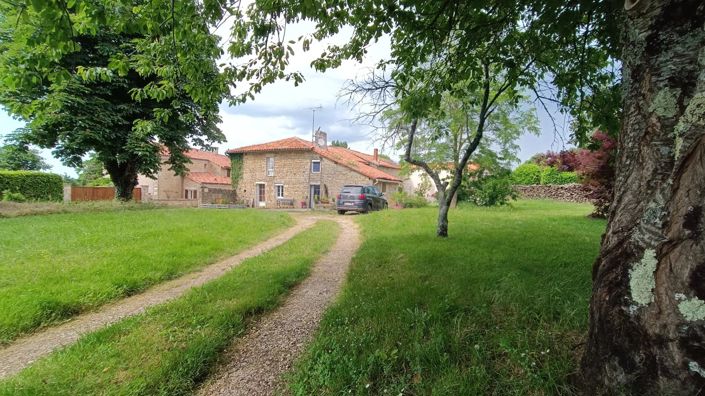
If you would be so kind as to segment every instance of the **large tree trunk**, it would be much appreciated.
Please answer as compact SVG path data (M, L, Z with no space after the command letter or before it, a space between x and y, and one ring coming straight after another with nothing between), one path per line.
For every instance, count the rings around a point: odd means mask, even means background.
M117 161L110 161L104 165L115 187L116 199L122 201L128 201L132 200L134 187L137 185L137 172L135 168L131 163L127 162L118 163Z
M628 16L623 66L623 79L625 94L623 128L620 137L614 200L599 257L593 268L593 292L590 307L590 329L581 367L583 393L591 395L636 394L663 395L696 395L705 392L705 253L703 208L705 204L705 17L705 4L700 0L627 0Z

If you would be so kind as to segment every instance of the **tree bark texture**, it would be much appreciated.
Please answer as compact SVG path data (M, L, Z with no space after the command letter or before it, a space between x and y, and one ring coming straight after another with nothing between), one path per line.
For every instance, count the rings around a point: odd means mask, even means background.
M447 191L441 191L439 188L438 193L439 212L438 213L436 237L448 237L448 212L450 207L447 200L445 195Z
M705 5L701 0L627 0L626 42L623 57L624 115L620 137L614 200L599 256L593 268L593 288L590 306L590 327L580 372L582 393L592 395L692 395L705 394L705 245L704 240L705 170Z
M111 161L105 164L106 169L115 187L116 200L124 201L128 201L132 200L134 187L138 184L137 179L137 172L135 166L128 162L119 163L116 161Z

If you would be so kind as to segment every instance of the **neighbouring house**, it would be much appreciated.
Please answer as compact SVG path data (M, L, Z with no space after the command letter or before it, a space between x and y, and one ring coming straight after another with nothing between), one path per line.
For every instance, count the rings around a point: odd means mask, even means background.
M409 194L415 194L423 196L430 202L436 202L436 197L437 189L433 181L426 171L420 168L413 166L410 170L408 177L404 179L403 186L403 190ZM439 171L439 175L442 180L450 180L452 177L452 173L451 169L454 169L454 164L450 163L445 165L447 169L442 169ZM466 167L466 172L472 172L479 169L479 164L473 163L468 163Z
M295 137L228 150L234 167L233 176L238 198L253 207L265 207L269 208L287 206L314 208L319 203L332 202L345 184L375 185L381 191L386 193L397 191L401 186L402 181L399 177L400 166L394 162L379 158L377 148L372 155L341 147L327 146L327 134L319 130L315 134L315 143Z
M166 203L190 205L217 203L234 203L236 196L232 187L230 175L231 169L231 164L228 156L209 151L192 149L184 153L192 162L187 165L188 173L183 176L176 175L167 163L168 153L162 154L162 167L154 179L142 175L138 175L138 184L142 189L142 193L145 200L160 201Z

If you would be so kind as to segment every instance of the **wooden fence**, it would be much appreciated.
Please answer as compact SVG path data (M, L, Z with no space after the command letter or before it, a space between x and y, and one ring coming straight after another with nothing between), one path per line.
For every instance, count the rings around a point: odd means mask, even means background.
M112 200L115 198L115 187L91 187L71 186L71 201L89 201ZM138 187L133 190L133 200L137 202L141 202L141 188Z

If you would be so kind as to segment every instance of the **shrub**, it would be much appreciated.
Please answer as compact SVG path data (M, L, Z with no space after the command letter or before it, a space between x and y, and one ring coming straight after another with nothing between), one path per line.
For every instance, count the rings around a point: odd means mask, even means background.
M406 192L401 191L393 194L392 197L393 201L398 205L404 208L418 208L425 207L429 205L428 201L423 196L407 194Z
M495 206L504 205L508 203L510 199L516 199L517 195L512 187L512 183L510 177L494 177L490 176L471 183L469 191L469 200L479 206Z
M3 191L3 197L6 191L22 194L27 200L50 201L59 201L63 199L63 182L61 176L54 174L30 171L0 171L0 191Z
M606 218L612 201L615 175L615 167L616 141L606 134L600 131L596 131L592 137L591 150L582 150L578 153L579 167L578 171L582 177L582 182L589 192L588 196L593 202L595 209L591 216Z
M101 177L90 181L85 185L88 186L102 187L105 186L114 186L112 180L109 178L105 177Z
M2 193L2 200L6 202L26 202L27 200L25 196L21 193L16 193L12 192L9 190L4 190Z
M560 178L560 172L556 168L549 166L542 168L540 178L540 185L552 185L559 184L558 182Z
M541 183L541 173L542 169L539 165L532 163L524 163L515 169L512 173L512 180L514 184L521 185L536 185Z
M577 170L579 165L578 154L574 148L570 150L565 150L558 152L548 151L545 153L536 154L528 161L541 166L546 166L553 167L562 172L569 172Z
M580 179L577 173L575 172L560 172L559 175L559 179L557 184L568 184L579 183Z
M541 185L558 185L576 183L578 182L579 178L576 172L562 172L557 169L553 167L544 167L541 172Z

